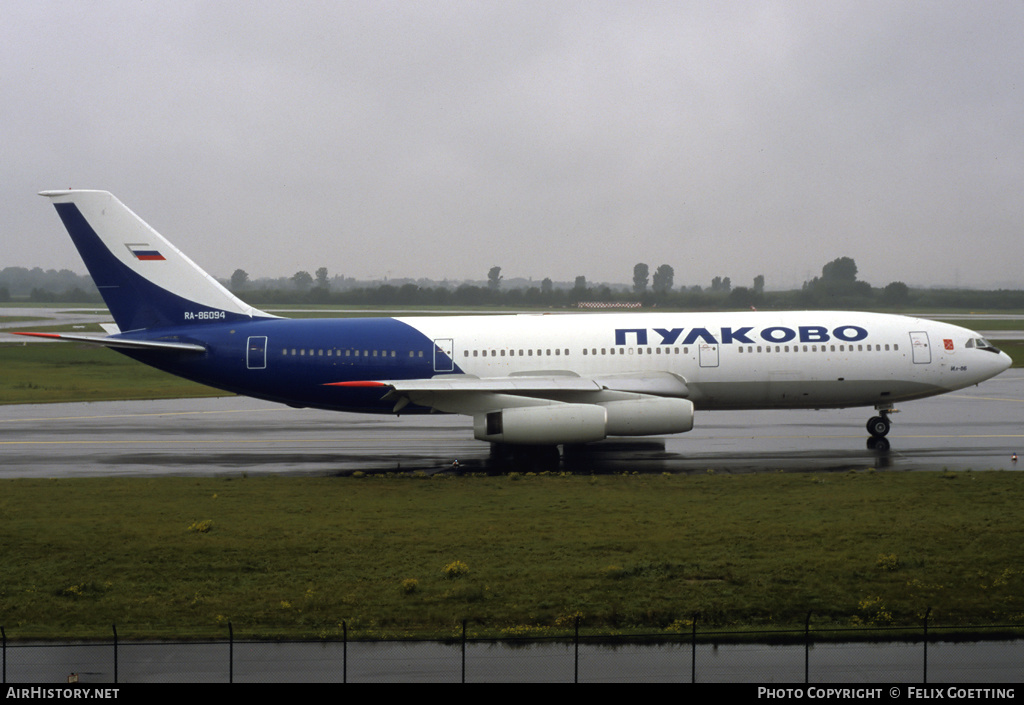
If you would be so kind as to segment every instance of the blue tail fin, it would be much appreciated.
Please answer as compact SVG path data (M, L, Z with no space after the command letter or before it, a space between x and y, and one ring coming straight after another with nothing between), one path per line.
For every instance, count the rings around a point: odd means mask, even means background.
M51 199L119 328L125 332L190 324L220 322L272 316L245 304L182 253L111 194L103 191L70 190L66 191L45 191L40 194Z

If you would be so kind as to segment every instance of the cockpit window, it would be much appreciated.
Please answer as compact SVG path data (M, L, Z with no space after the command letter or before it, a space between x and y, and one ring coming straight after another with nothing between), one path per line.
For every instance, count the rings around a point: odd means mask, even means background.
M983 338L976 338L968 340L965 346L967 348L976 348L996 353L1000 353L999 349Z

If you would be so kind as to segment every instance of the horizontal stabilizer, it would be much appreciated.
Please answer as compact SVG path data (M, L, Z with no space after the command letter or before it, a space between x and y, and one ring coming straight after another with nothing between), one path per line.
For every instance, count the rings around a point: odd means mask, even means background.
M13 332L18 335L85 343L114 348L156 350L171 350L181 352L205 352L206 348L199 344L162 341L150 341L126 339L122 338L66 334L30 332Z

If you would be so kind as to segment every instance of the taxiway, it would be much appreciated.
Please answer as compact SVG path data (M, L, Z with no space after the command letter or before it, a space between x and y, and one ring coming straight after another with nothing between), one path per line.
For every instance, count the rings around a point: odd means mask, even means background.
M294 409L245 397L204 399L0 406L0 478L49 477L265 474L347 475L356 472L483 472L536 469L493 458L489 446L472 438L471 422L466 417L438 415L377 416ZM867 449L864 425L871 410L698 412L693 432L657 439L609 441L567 451L559 468L581 473L658 472L684 473L709 472L896 470L1024 470L1024 457L1014 462L1014 454L1024 456L1024 371L1012 370L975 388L901 405L889 436L891 450L880 452Z

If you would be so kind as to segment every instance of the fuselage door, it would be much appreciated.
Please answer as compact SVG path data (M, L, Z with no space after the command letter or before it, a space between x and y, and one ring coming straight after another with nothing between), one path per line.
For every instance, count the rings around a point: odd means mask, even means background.
M918 331L916 332L910 332L913 362L916 364L927 364L931 362L931 356L928 335L926 331Z
M267 336L249 336L247 342L247 365L248 369L266 369L266 358Z
M700 367L719 367L719 345L715 343L700 342L698 346L699 356L699 363Z
M454 372L453 351L453 339L447 338L443 339L434 339L434 358L433 363L435 372Z

